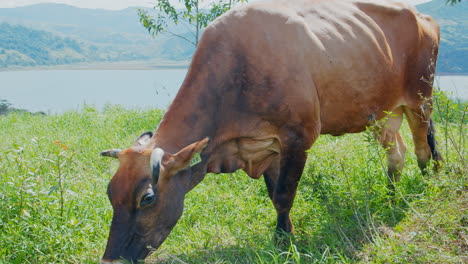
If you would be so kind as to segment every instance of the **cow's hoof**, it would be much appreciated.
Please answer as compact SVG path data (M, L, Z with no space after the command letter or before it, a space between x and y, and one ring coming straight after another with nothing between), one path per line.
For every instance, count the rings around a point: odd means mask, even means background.
M285 232L281 230L277 230L274 235L273 237L273 241L275 245L278 249L284 250L288 250L290 247L294 242L294 237L293 233L291 233Z

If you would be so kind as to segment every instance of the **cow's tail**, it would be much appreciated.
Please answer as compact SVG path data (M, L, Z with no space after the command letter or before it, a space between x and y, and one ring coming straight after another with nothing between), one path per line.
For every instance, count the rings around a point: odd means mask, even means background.
M432 157L432 158L436 163L436 167L438 167L438 163L441 161L443 161L443 159L440 153L439 153L437 145L439 145L438 144L435 138L435 128L434 123L432 119L429 119L429 126L427 136L427 140L431 151Z

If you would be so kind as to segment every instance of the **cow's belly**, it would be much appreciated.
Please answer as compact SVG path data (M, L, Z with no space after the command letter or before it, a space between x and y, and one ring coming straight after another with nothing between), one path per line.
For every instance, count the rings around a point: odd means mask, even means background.
M364 131L368 126L373 124L375 120L379 120L385 117L385 113L393 110L397 108L397 107L382 108L373 104L368 106L363 106L358 108L354 107L350 109L342 108L337 107L336 111L329 115L322 116L321 125L321 134L341 135L348 133L356 133Z
M380 120L398 107L405 104L403 95L404 91L402 85L397 82L387 83L383 80L377 84L370 81L361 80L361 83L350 81L346 82L339 82L331 83L326 87L321 89L320 100L320 106L321 134L327 134L340 135L340 134L361 132L376 120Z

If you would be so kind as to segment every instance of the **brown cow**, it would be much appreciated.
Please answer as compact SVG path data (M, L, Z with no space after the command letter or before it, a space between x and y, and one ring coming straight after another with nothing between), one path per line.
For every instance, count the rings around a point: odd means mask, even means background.
M388 150L389 175L397 180L399 172L402 168L406 147L398 131L405 113L414 138L415 150L420 167L424 169L431 157L436 161L441 159L436 150L430 118L431 111L432 84L439 41L439 28L432 18L418 13L413 7L393 1L357 0L286 0L245 5L230 11L215 21L205 30L182 86L154 135L145 132L129 149L104 151L103 155L119 158L120 166L108 187L108 193L114 212L108 243L102 262L111 263L124 259L135 261L145 258L151 250L159 247L182 215L185 194L201 182L207 172L219 173L232 172L241 169L254 179L264 176L269 194L277 211L277 231L290 233L294 230L289 215L306 159L306 152L320 134L338 135L363 131L375 120L386 120L379 139ZM386 119L388 111L394 113Z

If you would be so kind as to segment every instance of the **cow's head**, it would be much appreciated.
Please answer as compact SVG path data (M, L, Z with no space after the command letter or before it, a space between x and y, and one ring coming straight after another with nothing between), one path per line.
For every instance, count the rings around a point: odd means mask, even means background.
M157 249L169 234L182 214L185 194L189 191L192 174L192 170L195 170L200 159L199 153L208 145L208 138L189 145L174 154L166 153L162 148L154 148L150 142L152 135L150 131L140 136L131 148L123 150L106 150L100 155L113 157L119 159L120 165L117 171L109 183L107 192L114 211L108 243L101 263L124 263L125 260L134 263L147 257L151 251Z

